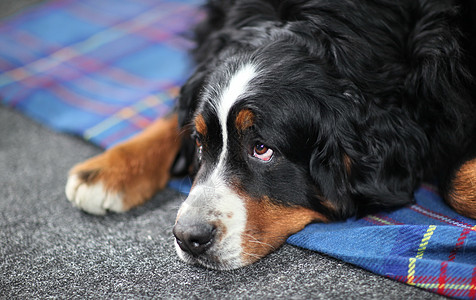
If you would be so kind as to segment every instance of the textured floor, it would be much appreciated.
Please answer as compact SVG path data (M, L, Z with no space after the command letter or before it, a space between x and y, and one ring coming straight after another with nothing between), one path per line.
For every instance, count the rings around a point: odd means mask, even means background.
M0 18L1 18L17 13L23 9L29 6L38 4L39 3L46 1L47 0L0 0Z

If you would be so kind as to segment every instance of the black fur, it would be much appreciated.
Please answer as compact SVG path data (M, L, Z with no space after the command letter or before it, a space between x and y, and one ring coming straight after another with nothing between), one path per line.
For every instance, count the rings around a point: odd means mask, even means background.
M232 158L228 163L229 180L256 198L267 196L274 201L313 208L334 219L363 214L379 209L394 208L411 202L415 188L424 180L436 177L444 188L448 176L476 140L475 91L471 72L475 71L473 52L475 48L475 8L472 1L420 0L230 0L211 1L207 4L208 18L198 26L196 33L197 47L193 53L197 63L196 71L182 89L178 108L180 124L187 128L197 111L204 115L212 133L203 142L203 156L198 181L218 155L214 149L220 148L219 129L213 130L214 119L201 104L204 88L227 76L227 70L249 61L259 66L260 75L252 84L251 91L234 109L235 115L243 108L250 108L256 115L255 125L244 134L233 131ZM254 159L249 152L258 141L275 150L275 158L268 165ZM187 150L196 142L187 137L183 144ZM182 152L191 163L192 150Z

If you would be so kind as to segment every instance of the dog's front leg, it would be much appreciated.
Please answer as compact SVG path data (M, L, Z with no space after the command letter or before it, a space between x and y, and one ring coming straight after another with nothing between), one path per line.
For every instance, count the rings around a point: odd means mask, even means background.
M157 120L141 133L131 139L73 167L70 171L66 189L67 198L76 206L91 214L104 214L108 211L123 212L143 203L159 190L165 187L170 177L170 169L179 150L181 142L180 132L176 113L168 117Z

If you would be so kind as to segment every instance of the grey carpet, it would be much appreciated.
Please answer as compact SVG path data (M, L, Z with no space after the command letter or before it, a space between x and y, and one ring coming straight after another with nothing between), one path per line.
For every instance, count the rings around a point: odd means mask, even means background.
M184 197L171 189L161 192L145 205L125 214L113 214L102 217L91 216L72 207L63 194L67 171L73 164L102 151L76 137L54 132L37 124L13 110L0 106L0 297L30 299L53 297L66 298L227 298L249 298L268 299L272 298L359 299L436 299L437 295L381 277L326 256L287 245L255 264L244 268L232 271L216 271L188 265L180 261L175 253L171 231L177 208Z
M0 18L16 14L17 13L21 12L21 10L33 5L37 5L48 0L0 0Z

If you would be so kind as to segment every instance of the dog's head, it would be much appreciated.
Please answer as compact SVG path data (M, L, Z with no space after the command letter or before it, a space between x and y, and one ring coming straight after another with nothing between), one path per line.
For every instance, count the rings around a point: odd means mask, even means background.
M321 62L289 43L271 46L252 54L234 55L222 61L200 81L192 79L189 83L200 87L185 87L183 91L192 90L198 97L191 119L199 166L190 194L179 210L174 231L178 255L185 261L219 269L237 268L254 262L282 245L290 234L295 233L311 222L325 222L349 216L385 201L397 205L409 199L415 180L403 166L411 165L404 154L385 145L407 139L403 144L422 144L412 138L410 122L402 125L399 116L373 111L358 89L350 82L336 77ZM411 148L407 152L420 150Z

